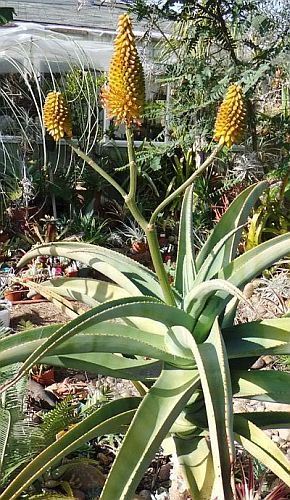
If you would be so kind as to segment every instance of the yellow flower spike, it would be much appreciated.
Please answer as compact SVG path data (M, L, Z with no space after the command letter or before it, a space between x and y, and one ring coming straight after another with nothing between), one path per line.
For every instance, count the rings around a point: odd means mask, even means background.
M141 117L144 108L145 94L145 86L143 68L136 48L135 39L132 28L132 24L129 16L127 14L119 16L118 33L114 45L114 51L109 70L108 77L108 85L102 89L102 99L110 118L114 119L116 124L123 123L130 127L133 123L141 126Z
M242 90L240 86L236 84L232 84L228 89L227 93L218 111L215 125L214 140L226 145L230 148L234 143L238 143L241 139L243 135L245 127L246 110Z
M53 91L48 93L45 102L43 111L44 121L44 125L46 129L56 142L65 136L71 139L72 135L72 127L69 110L66 102L64 96L59 92Z

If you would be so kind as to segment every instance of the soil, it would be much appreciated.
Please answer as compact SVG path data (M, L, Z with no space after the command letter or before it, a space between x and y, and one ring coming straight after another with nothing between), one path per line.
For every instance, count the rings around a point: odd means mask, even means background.
M11 321L11 328L17 331L19 328L19 322L30 321L34 326L43 325L47 325L55 323L64 323L68 321L69 317L62 312L57 309L55 305L50 302L31 303L27 303L23 302L12 306Z

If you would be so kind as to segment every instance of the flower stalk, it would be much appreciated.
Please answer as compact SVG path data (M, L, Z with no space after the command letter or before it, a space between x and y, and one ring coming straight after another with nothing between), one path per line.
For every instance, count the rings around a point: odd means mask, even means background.
M148 224L145 232L150 253L156 274L163 292L165 302L169 305L176 306L176 302L174 296L172 288L171 288L161 255L156 228L155 226L151 226Z
M70 140L67 139L66 141L70 146L73 151L90 166L117 190L125 200L126 196L127 198L127 194L121 186L107 173L104 169L94 162L92 158L91 158Z
M137 170L135 150L134 146L133 133L132 129L130 127L126 126L126 130L127 146L129 164L130 172L130 184L129 193L126 200L126 203L130 202L130 200L134 200L136 196L137 184Z
M156 228L148 223L141 213L136 203L137 179L137 169L133 133L132 129L128 126L126 126L127 147L130 170L130 184L129 193L125 198L125 202L131 213L136 221L145 232L150 253L154 268L163 292L165 302L169 305L175 306L176 304L173 292L169 283L167 274L163 262L160 250Z
M136 221L145 232L150 253L153 265L161 287L163 292L165 302L169 305L175 306L176 302L168 278L163 262L160 250L155 222L159 213L172 201L186 189L213 161L223 146L223 143L219 143L212 153L198 169L178 188L166 198L161 203L154 211L149 222L144 218L137 205L136 201L137 179L137 171L133 133L131 128L127 126L126 130L128 153L130 172L130 186L128 194L115 180L80 149L69 140L67 142L76 154L81 158L106 180L120 193L132 215Z

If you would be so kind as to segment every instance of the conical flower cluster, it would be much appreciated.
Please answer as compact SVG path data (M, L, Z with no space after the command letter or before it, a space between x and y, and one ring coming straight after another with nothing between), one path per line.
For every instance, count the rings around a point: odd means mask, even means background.
M48 93L45 101L43 113L44 115L44 125L49 134L52 136L55 141L58 141L65 136L69 138L72 137L72 126L69 112L67 104L64 97L60 92L53 91Z
M214 140L226 145L230 148L234 144L239 142L243 135L245 127L246 110L242 90L240 86L236 84L229 85L229 87L224 100L219 108L215 125Z
M122 15L119 17L118 32L114 45L114 51L109 70L107 87L102 90L102 98L110 118L114 118L117 124L124 123L129 126L133 123L141 125L141 116L143 112L145 96L145 87L143 70L136 47L134 34L133 34L131 21L128 15Z

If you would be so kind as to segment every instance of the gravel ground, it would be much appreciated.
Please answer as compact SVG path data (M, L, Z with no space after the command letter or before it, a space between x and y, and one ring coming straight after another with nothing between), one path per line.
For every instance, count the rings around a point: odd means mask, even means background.
M11 323L11 328L17 330L19 326L19 322L26 321L30 321L34 326L43 325L48 325L54 323L65 323L70 319L65 314L57 309L53 304L49 302L32 303L28 303L23 302L12 306Z

